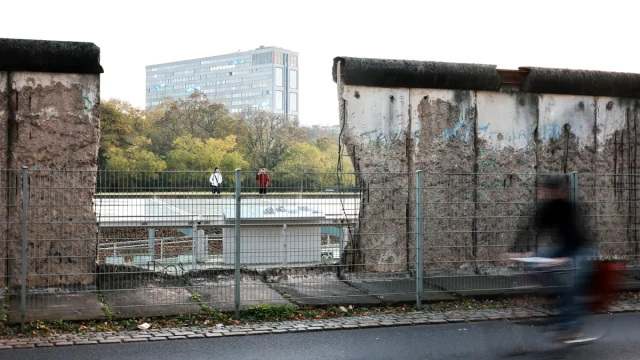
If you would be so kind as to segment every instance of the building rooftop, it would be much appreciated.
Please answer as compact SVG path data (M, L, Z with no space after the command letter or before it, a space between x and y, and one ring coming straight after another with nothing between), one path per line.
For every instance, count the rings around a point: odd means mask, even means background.
M297 52L275 46L260 46L255 49L251 50L247 50L234 52L215 55L204 57L189 59L172 61L170 62L161 63L149 65L146 66L147 68L160 66L177 63L195 62L220 57L220 58L225 57L236 55L242 55L252 53L259 50L266 50L270 49L279 50L298 55Z
M499 91L503 85L518 87L521 92L540 93L640 98L640 74L630 73L531 67L520 67L516 70L497 69L496 65L454 63L440 62L359 58L347 57L335 57L333 63L332 73L334 81L337 81L337 63L341 61L340 70L342 84L382 87L427 88L442 89Z

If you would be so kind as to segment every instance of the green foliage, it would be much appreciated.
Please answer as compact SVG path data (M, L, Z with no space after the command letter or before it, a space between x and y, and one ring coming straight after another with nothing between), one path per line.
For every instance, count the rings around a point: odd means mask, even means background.
M353 177L338 178L338 137L334 130L327 127L302 128L297 119L277 114L249 109L231 116L224 105L210 102L204 94L194 93L189 98L180 100L167 100L158 108L148 111L136 108L126 102L118 100L109 100L101 102L101 138L99 152L99 169L115 171L101 174L98 182L99 188L114 191L125 191L164 188L195 190L208 188L208 175L217 165L223 174L223 187L233 186L235 181L233 172L237 167L249 172L266 167L272 175L272 189L291 187L297 190L301 187L306 191L319 191L325 188L354 185ZM342 157L342 172L354 171L348 158ZM161 174L165 170L174 172L170 174Z
M297 314L297 310L295 306L287 305L282 306L266 304L267 303L251 307L241 312L241 317L251 322L262 321L273 321L277 319L279 321L285 321L295 319Z
M245 154L249 162L252 169L264 168L271 169L275 169L283 159L289 147L298 142L304 141L306 137L304 130L300 127L297 119L288 118L280 114L276 114L262 111L248 110L238 113L237 118L244 125L245 141L243 142Z
M152 152L163 156L172 150L176 139L187 136L205 141L210 138L222 139L230 135L242 136L242 123L230 116L228 110L221 104L211 103L204 94L194 93L187 99L165 101L161 107L148 113L154 126L148 135L152 141Z

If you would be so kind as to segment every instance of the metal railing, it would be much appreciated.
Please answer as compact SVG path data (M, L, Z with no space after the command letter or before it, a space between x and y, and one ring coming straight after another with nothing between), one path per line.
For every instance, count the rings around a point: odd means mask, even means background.
M415 302L418 307L425 301L454 299L458 296L507 294L529 283L518 269L502 263L501 254L514 251L534 251L550 244L550 235L533 228L540 174L470 173L461 174L360 172L356 174L271 173L266 195L260 189L260 177L254 172L239 171L223 174L223 184L219 195L208 185L209 173L199 172L90 171L74 170L0 170L0 186L6 199L0 207L0 279L9 302L9 320L23 323L34 320L77 319L106 317L104 308L121 317L149 316L198 311L203 303L216 310L239 312L242 308L263 303L313 305ZM598 256L625 260L630 270L624 288L635 290L640 242L636 175L572 174L566 176L573 203L580 209L582 225L597 245Z

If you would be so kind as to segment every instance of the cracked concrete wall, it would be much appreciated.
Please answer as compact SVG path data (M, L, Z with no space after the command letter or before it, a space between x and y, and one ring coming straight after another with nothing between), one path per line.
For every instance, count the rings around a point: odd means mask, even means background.
M360 249L382 249L396 257L412 258L416 255L409 251L416 243L399 241L404 230L412 227L396 217L402 199L415 199L415 187L409 185L415 169L424 170L424 268L456 268L476 271L484 265L491 266L499 254L515 244L535 201L536 178L538 174L579 172L580 190L579 197L586 214L585 224L607 254L614 255L637 256L639 243L636 229L639 211L636 190L637 126L640 121L640 102L634 100L576 95L561 95L483 91L381 88L345 85L342 95L346 105L341 118L345 125L342 139L363 179L370 179L407 171L409 176L394 175L384 178L384 186L366 185L356 245ZM385 271L383 252L364 259L368 271ZM534 245L547 243L548 237L536 236ZM408 93L408 102L392 102L390 97L405 99ZM393 214L394 221L389 221L389 214Z
M475 145L477 170L476 181L477 196L476 203L475 220L477 224L475 228L477 238L474 257L477 267L492 266L500 253L508 251L515 239L525 235L521 229L526 229L526 215L530 213L535 190L536 160L536 130L538 118L539 100L538 95L515 92L500 93L496 92L478 92L477 98L478 120Z
M15 169L29 167L28 242L27 286L32 287L53 287L91 284L93 280L97 239L97 222L93 207L93 194L95 190L99 136L99 75L26 72L12 72L10 93L8 99L14 113L13 123L7 133L10 150L7 156L7 167ZM8 256L19 260L21 249L21 231L20 224L22 191L21 186L10 194L10 201L19 205L8 213ZM8 261L9 286L20 285L20 260Z
M7 229L7 199L8 191L7 186L8 174L7 170L8 148L8 143L7 138L9 110L8 105L8 73L0 71L0 205L0 288L4 288L7 284L6 282L7 258Z
M591 208L596 224L593 231L594 235L599 242L602 250L616 256L630 257L637 265L640 252L638 228L640 211L638 201L638 175L637 166L639 154L637 147L638 129L640 122L640 100L602 97L596 99L598 123L596 141L596 153L594 157L594 167L600 173L605 173L609 175L590 179L587 174L580 180L590 184L595 187L595 199L594 204Z
M356 89L346 86L343 95L349 118L365 118L369 120L365 122L348 122L343 134L343 141L361 173L359 181L363 188L363 196L360 206L361 220L359 224L358 237L353 242L365 241L358 248L351 261L353 265L365 271L399 271L407 268L407 264L415 261L407 257L407 249L412 246L410 236L411 231L407 231L407 202L412 179L408 175L413 169L407 150L412 143L410 138L411 124L408 111L409 99L409 89L363 88ZM389 157L398 160L389 162Z
M422 256L427 269L438 263L445 262L447 266L458 266L464 264L473 256L471 249L474 238L474 198L469 189L473 188L474 180L469 174L474 172L474 129L476 125L476 94L472 91L459 90L453 91L440 90L412 89L411 103L416 105L415 117L419 130L417 137L417 144L413 151L415 158L416 169L425 170L422 181L424 206L425 226L423 249L429 249ZM450 176L442 176L440 172L453 174Z

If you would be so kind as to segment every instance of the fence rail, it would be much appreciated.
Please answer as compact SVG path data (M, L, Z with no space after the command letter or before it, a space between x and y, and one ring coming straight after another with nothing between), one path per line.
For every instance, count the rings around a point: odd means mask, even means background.
M220 193L209 185L209 172L175 172L51 170L0 170L0 187L3 191L0 209L0 281L9 302L9 321L23 322L37 320L104 318L104 306L119 316L150 316L199 311L201 302L219 310L238 312L242 308L263 303L313 305L403 302L450 300L458 296L506 294L530 283L519 269L501 262L504 252L538 251L551 243L551 235L533 228L541 177L553 174L431 173L399 173L315 174L273 173L265 192L259 188L266 183L254 172L223 173ZM640 289L640 240L636 174L566 174L567 190L580 214L581 224L596 246L596 257L623 260L629 266L624 289Z

